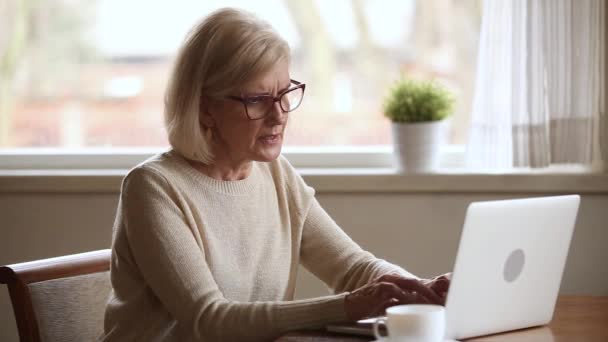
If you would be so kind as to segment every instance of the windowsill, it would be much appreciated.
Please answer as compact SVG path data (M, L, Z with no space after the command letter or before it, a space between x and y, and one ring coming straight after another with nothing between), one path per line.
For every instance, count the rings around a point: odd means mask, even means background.
M303 168L298 169L307 183L316 189L318 193L567 193L608 194L608 174L572 172L524 172L520 171L505 173L475 173L448 170L431 174L399 174L394 169L382 168L334 168L330 169L314 168ZM121 182L127 170L114 169L110 170L0 170L0 193L119 193Z

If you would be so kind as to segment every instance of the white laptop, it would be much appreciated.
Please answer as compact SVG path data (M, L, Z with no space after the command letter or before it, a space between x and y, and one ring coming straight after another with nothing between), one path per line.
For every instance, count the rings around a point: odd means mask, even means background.
M547 324L552 318L579 206L580 199L578 195L560 196L470 203L467 211L446 305L446 338L462 339ZM330 331L368 335L372 336L370 319L354 325L332 325L326 328Z

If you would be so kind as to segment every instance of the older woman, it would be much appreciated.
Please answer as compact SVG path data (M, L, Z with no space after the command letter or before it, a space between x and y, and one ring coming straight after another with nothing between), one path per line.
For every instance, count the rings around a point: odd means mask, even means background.
M314 192L280 154L289 113L299 107L306 85L290 78L289 70L290 48L269 25L249 13L232 9L222 9L210 15L190 34L178 56L166 97L166 126L172 149L146 161L129 172L123 183L114 230L111 275L113 290L106 309L104 341L223 341L268 340L290 330L319 327L332 322L350 321L381 314L386 307L401 303L442 303L449 283L445 276L422 281L399 267L377 258L363 250L342 231L316 201ZM294 301L296 274L301 264L330 286L336 295Z

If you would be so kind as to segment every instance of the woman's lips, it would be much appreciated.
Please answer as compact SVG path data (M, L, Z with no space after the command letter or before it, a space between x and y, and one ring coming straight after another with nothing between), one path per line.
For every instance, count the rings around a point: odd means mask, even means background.
M273 135L266 135L259 138L260 141L265 144L272 145L280 143L281 138L281 134L275 134Z

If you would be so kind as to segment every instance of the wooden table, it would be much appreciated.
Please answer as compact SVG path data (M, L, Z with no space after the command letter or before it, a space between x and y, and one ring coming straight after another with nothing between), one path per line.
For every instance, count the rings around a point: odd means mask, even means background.
M500 334L465 340L469 342L509 342L513 341L524 342L576 342L580 341L603 342L608 342L608 297L576 296L559 296L554 317L550 324L543 327L526 329ZM314 341L331 342L354 342L371 341L371 338L334 334L322 331L305 331L286 334L274 342L310 342Z

